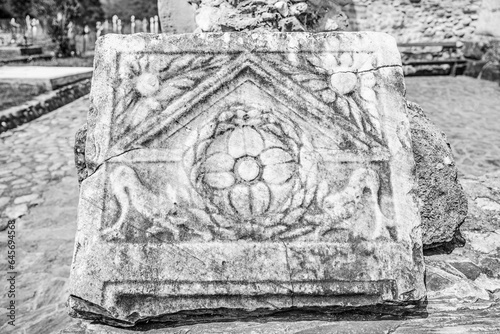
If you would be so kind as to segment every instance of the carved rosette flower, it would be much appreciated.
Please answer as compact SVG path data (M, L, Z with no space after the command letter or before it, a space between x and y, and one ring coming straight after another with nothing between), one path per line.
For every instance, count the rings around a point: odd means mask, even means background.
M119 69L120 77L127 83L119 88L124 89L123 93L125 97L122 102L126 103L127 107L132 109L130 114L131 120L130 124L137 125L144 121L151 113L161 109L161 102L165 93L166 87L162 84L158 67L151 65L151 57L144 55L138 58L127 58L123 65Z
M249 222L256 225L268 226L286 222L286 216L294 216L294 224L299 217L297 210L304 212L303 207L309 205L313 196L316 173L310 178L311 171L315 171L315 164L306 151L308 146L303 143L296 126L276 119L271 113L254 108L238 106L219 115L214 122L207 124L200 132L197 144L195 144L196 157L191 173L192 182L198 193L210 203L216 217L233 217L232 221Z
M287 150L286 146L278 140L273 144L264 141L265 134L250 126L242 126L217 138L207 151L207 159L202 163L203 183L214 191L227 190L228 194L228 207L238 214L247 219L252 217L261 215L269 210L273 211L288 197L296 178L297 168L297 162Z

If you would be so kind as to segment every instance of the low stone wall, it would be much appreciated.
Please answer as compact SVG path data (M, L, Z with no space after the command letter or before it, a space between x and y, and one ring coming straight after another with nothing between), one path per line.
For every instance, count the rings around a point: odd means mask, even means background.
M71 102L80 97L90 93L91 79L86 79L79 82L72 84L51 92L38 96L33 100L25 104L7 109L0 112L0 133L4 132L28 122Z
M40 46L33 46L23 47L13 46L10 46L6 47L0 47L0 59L3 60L24 56L37 55L42 54L42 47Z
M482 0L352 0L342 8L349 18L350 30L369 30L386 32L393 36L400 42L442 41L469 40L474 38Z
M2 110L19 105L21 101L28 101L41 94L46 93L51 90L50 82L32 82L20 81L8 79L6 80L0 80L0 110Z
M292 31L325 31L342 30L387 32L401 42L446 41L471 40L475 38L480 16L482 0L301 0L234 1L230 0L172 0L173 3L190 2L197 10L195 25L202 31L218 31L223 30L236 31L259 28L267 30ZM171 4L160 9L162 18L175 16L176 7ZM350 27L343 27L343 18L346 14ZM167 22L162 22L167 32L176 30L167 27Z

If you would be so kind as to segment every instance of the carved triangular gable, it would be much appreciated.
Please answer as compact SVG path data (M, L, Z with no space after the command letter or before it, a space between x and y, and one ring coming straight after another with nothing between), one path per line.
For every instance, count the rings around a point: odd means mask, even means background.
M296 115L304 119L327 137L330 129L337 128L366 146L380 152L379 156L386 155L382 138L378 138L371 134L365 133L348 119L349 111L329 105L292 80L282 74L261 58L251 53L244 53L235 60L168 105L166 109L146 120L113 145L111 149L110 157L124 151L140 147L161 132L166 132L166 136L171 136L181 129L194 119L208 107L228 94L246 81L257 81L255 84L279 101L294 110ZM337 103L347 109L348 103ZM339 95L337 100L342 100L345 98Z

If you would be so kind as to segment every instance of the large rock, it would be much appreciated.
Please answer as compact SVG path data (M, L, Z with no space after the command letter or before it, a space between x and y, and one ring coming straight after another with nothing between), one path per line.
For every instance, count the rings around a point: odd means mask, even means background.
M418 181L418 196L421 202L421 207L420 211L422 223L424 251L428 254L447 252L451 252L455 246L463 246L464 240L461 236L459 228L467 216L467 200L462 187L458 181L457 169L453 159L452 153L445 135L427 119L423 111L417 104L408 102L408 109L411 127L412 143Z
M86 178L81 184L76 243L71 275L70 306L74 316L127 326L147 321L172 322L241 319L265 316L290 317L304 309L313 317L341 318L346 311L404 315L418 310L425 297L423 256L415 170L400 58L394 38L380 33L279 34L251 32L247 34L141 35L106 35L98 41L85 152Z

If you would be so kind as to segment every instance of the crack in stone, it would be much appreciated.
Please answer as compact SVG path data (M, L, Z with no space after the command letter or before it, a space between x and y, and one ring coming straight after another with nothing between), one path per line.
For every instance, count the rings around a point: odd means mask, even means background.
M285 248L285 255L287 267L289 275L289 281L291 286L291 290L292 294L291 293L291 298L292 308L294 305L294 293L295 295L294 287L292 279L291 267L290 266L288 252L288 248L285 242L283 241L282 240L283 245Z
M404 66L400 65L382 65L384 66L379 66L374 68L361 71L356 71L352 70L346 71L340 71L334 73L352 73L357 74L362 73L373 72L383 68L401 68Z
M135 147L137 148L132 148L124 151L111 157L107 158L96 166L91 174L87 175L87 177L82 182L86 180L96 173L100 167L110 160L123 155L134 150L146 149L148 148L142 147Z
M204 265L206 265L206 263L201 259L186 250L181 248L174 243L168 241L158 237L144 229L142 229L132 224L128 225L128 226L140 231L147 233L148 235L162 243L167 243L168 245L173 247L178 250L179 253L183 253L199 261Z

